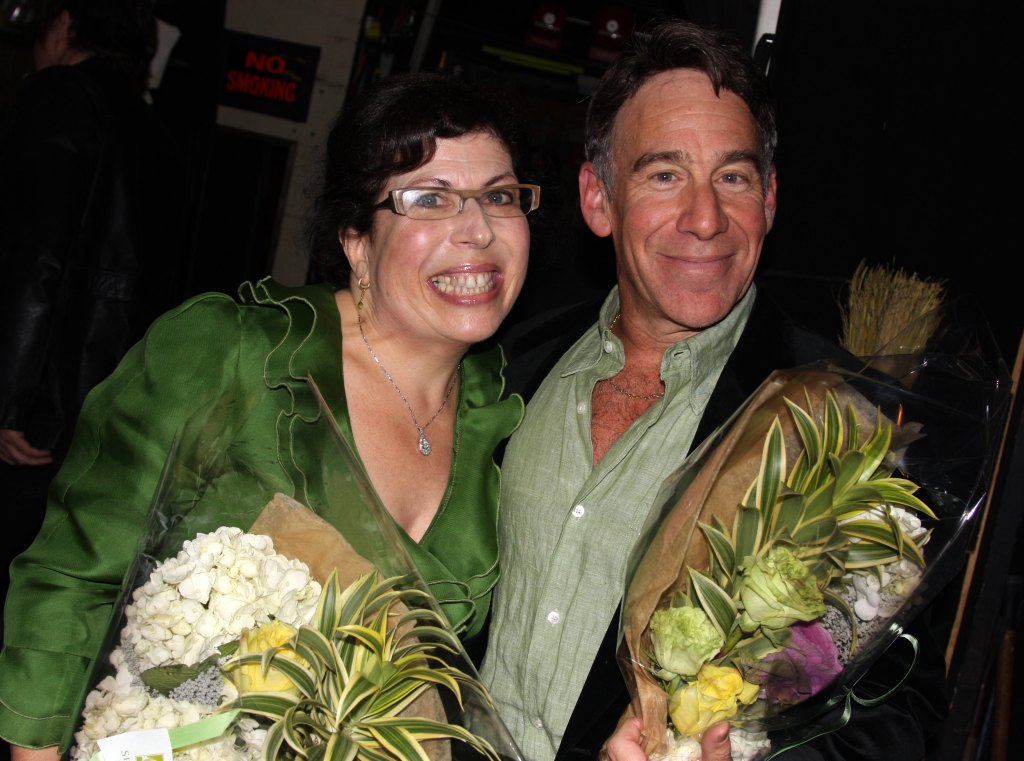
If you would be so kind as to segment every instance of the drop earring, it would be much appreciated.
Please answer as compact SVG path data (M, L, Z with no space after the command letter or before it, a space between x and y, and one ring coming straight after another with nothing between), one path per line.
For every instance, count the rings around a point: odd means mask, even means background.
M356 305L357 310L362 310L364 306L364 295L370 286L369 278L361 278L358 279L357 284L360 292L359 295L359 299Z

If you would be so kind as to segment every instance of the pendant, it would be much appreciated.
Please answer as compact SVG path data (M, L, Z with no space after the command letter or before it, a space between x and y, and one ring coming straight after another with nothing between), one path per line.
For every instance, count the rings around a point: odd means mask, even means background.
M424 428L417 426L420 435L418 448L420 453L424 456L428 456L431 452L431 445L425 435Z

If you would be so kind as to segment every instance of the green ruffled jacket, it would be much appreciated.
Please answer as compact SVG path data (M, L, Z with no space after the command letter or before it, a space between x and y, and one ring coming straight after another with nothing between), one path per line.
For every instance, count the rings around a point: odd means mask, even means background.
M288 288L269 278L240 286L238 302L225 294L198 295L158 319L112 374L89 394L66 461L52 485L43 527L31 547L14 561L5 615L5 646L0 655L0 738L27 747L68 746L79 723L79 705L93 685L89 683L122 586L127 578L173 442L180 441L176 482L190 482L191 490L173 500L183 515L181 539L228 524L248 529L275 492L282 491L300 500L318 489L353 490L343 479L333 484L323 415L306 379L312 376L344 438L354 447L343 386L340 322L332 287L321 285ZM496 446L515 429L524 414L520 396L502 399L504 357L495 345L469 352L463 362L457 410L452 472L442 504L419 544L392 521L388 521L455 628L464 638L477 634L483 624L497 577L497 530L499 471L492 458Z

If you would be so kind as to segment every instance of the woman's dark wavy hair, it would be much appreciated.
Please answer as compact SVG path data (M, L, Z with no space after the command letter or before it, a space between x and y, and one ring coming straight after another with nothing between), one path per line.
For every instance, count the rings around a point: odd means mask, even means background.
M759 166L763 184L767 185L777 143L777 132L773 105L767 78L744 47L733 37L723 32L678 19L658 19L637 30L619 57L604 73L590 100L586 123L585 148L587 159L593 162L597 175L611 188L611 140L615 119L620 109L649 79L662 72L674 69L696 69L708 75L717 95L723 88L737 94L747 105L755 118L759 147Z
M44 0L36 20L36 35L44 33L65 10L70 16L69 41L74 48L91 53L95 57L107 59L129 76L140 88L144 87L149 74L149 65L156 49L155 0Z
M527 144L524 127L505 99L481 86L435 73L402 73L377 81L342 108L329 133L320 176L314 180L312 213L307 225L306 235L316 280L325 280L339 287L347 287L350 269L339 241L339 231L351 227L362 234L371 228L377 202L391 177L416 169L432 159L439 139L451 139L478 132L490 133L508 148L516 175L523 182Z

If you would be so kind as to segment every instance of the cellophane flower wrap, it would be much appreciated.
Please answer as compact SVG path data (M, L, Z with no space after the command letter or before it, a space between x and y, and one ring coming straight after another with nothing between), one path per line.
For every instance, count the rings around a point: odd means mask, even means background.
M129 747L133 757L157 757L182 761L273 759L522 759L515 743L498 717L472 663L411 558L357 458L310 377L306 412L284 423L292 462L285 463L292 489L256 470L232 449L247 413L228 395L198 412L181 431L169 456L131 569L127 572L70 755L71 761L111 761ZM256 513L256 521L236 521L232 517Z
M700 759L699 737L711 723L730 721L733 759L763 759L842 725L859 679L899 637L914 641L903 629L964 566L977 515L983 506L1008 405L1009 375L988 331L969 302L953 302L935 315L940 327L923 353L871 357L857 373L824 363L774 372L725 425L700 445L666 481L659 503L631 560L620 627L619 661L634 698L630 711L643 719L647 753L654 759ZM894 690L907 674L893 674Z

